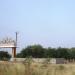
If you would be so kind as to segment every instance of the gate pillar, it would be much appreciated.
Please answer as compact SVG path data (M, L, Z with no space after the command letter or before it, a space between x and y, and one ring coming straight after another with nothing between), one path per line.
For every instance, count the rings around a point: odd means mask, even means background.
M12 58L15 58L16 56L16 47L12 47Z

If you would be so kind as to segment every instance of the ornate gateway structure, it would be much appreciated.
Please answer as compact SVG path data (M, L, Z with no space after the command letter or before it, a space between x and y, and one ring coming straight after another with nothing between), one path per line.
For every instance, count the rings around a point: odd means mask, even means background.
M5 38L1 40L0 41L0 48L12 48L12 57L15 58L16 54L17 42L11 38L7 38L9 37Z

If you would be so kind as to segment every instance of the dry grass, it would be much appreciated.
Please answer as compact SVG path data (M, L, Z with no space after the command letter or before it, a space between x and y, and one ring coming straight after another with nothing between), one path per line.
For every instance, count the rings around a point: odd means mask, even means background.
M15 63L5 62L7 63L3 62L5 63L1 62L0 65L0 75L75 75L75 64L44 64L38 63L40 64L36 63L29 63L31 64L25 63L26 64L22 63Z

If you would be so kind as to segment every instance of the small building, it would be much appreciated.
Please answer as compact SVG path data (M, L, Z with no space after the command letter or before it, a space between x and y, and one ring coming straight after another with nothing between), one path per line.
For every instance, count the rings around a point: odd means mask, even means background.
M52 58L50 61L51 64L64 64L65 63L65 59L63 58Z

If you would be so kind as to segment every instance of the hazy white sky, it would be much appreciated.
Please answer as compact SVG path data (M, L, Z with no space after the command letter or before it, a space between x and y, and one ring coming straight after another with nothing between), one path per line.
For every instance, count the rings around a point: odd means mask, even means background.
M18 38L19 46L22 48L28 45L36 44L40 44L46 47L50 46L51 47L60 47L58 46L65 47L75 47L75 0L0 0L0 38L2 38L6 36L10 36L15 38L15 32L18 31L19 33Z

